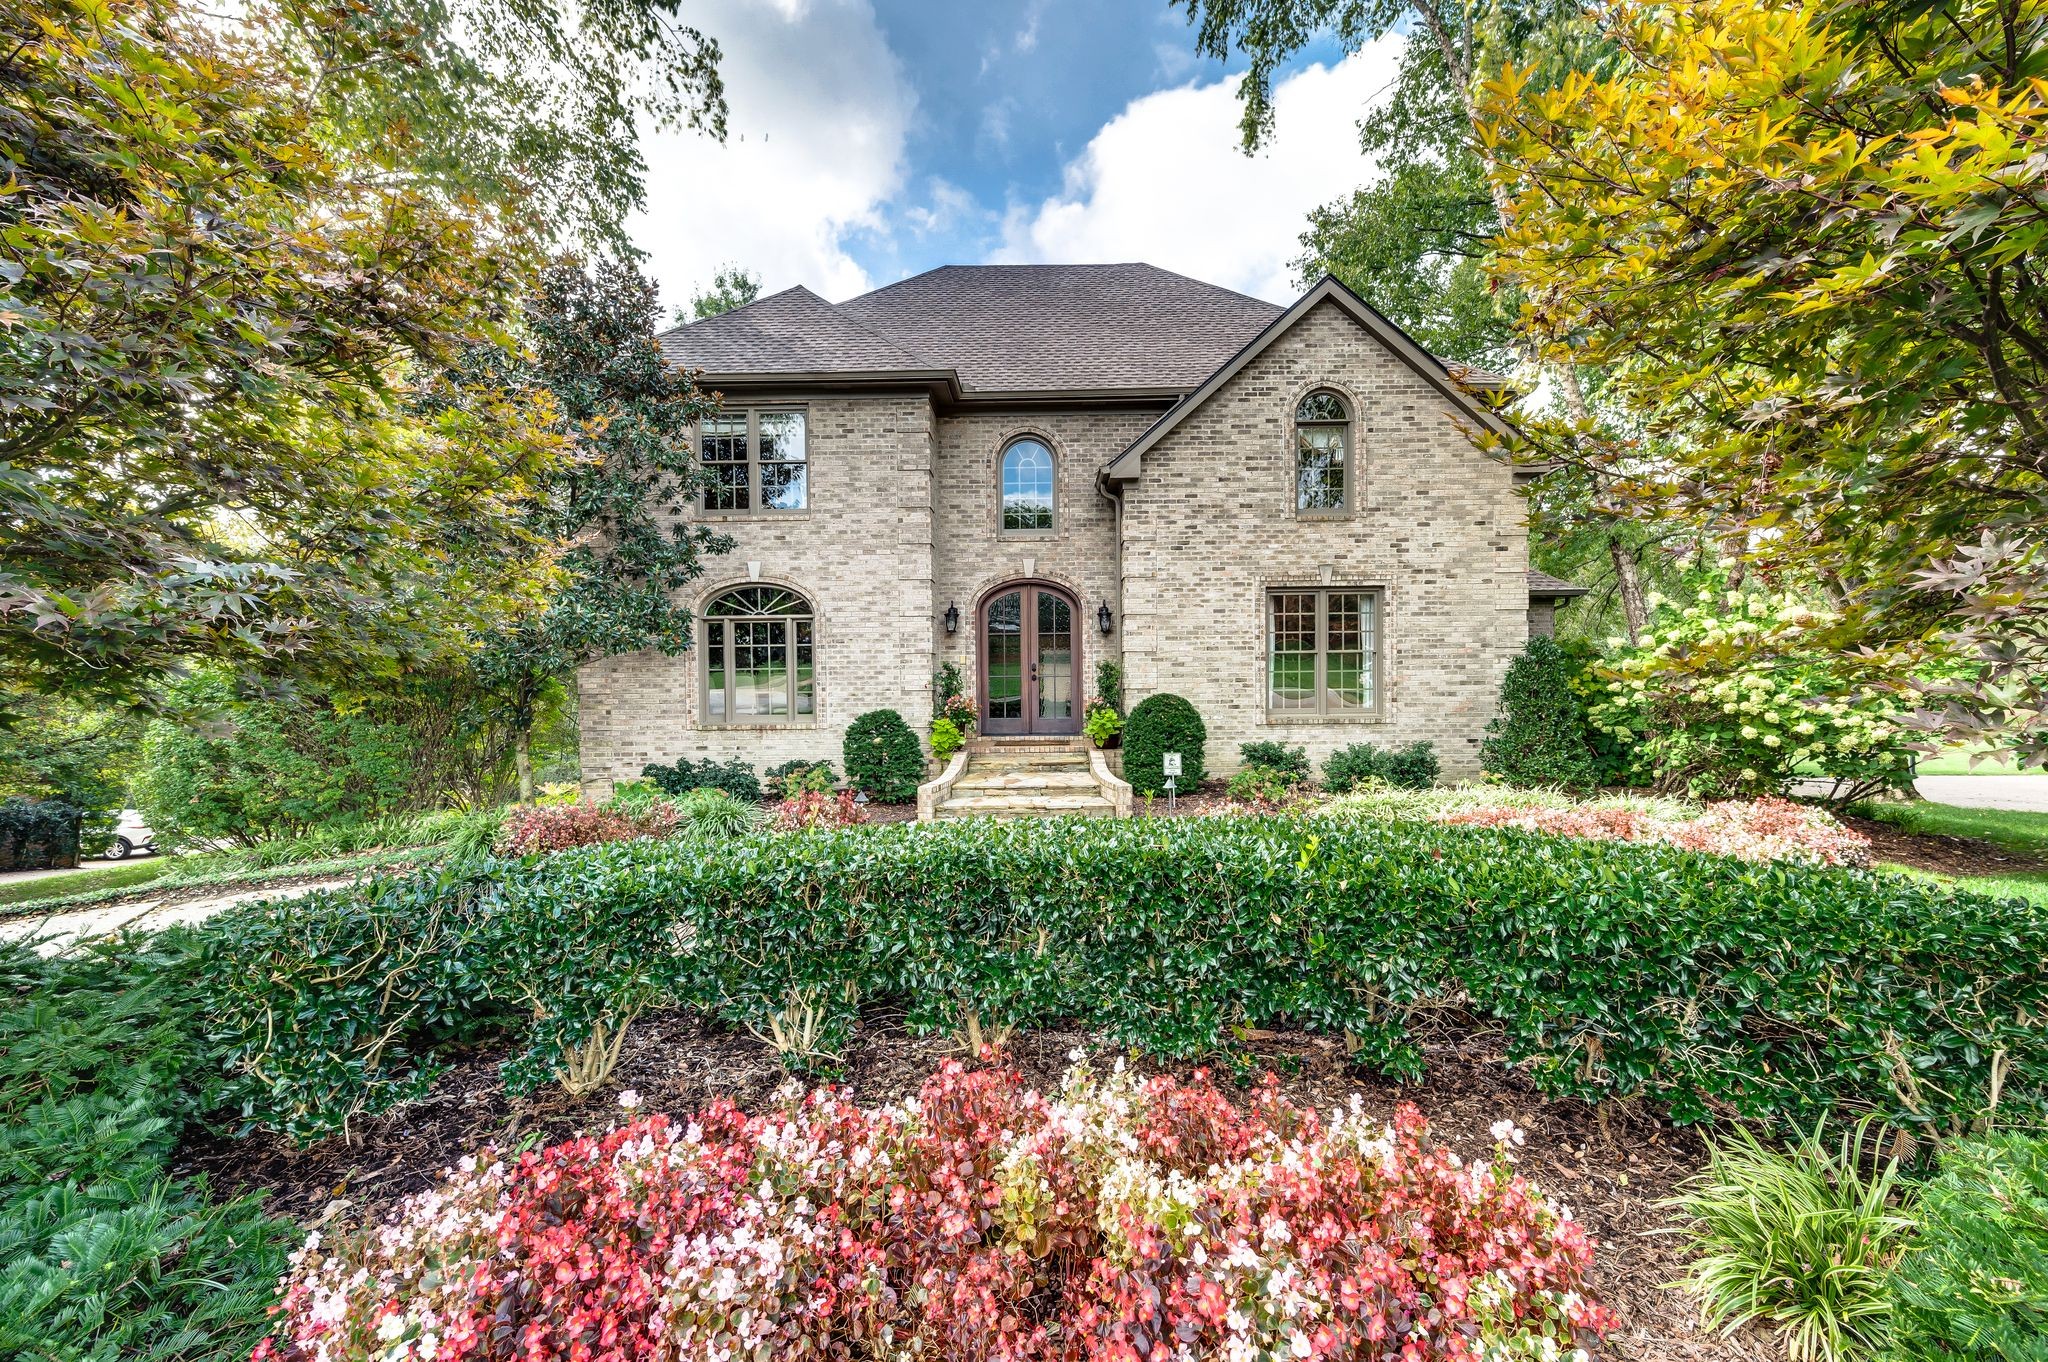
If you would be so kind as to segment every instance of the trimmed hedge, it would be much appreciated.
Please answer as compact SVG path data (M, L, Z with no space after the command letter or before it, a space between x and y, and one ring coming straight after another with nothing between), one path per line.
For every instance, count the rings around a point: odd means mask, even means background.
M1124 732L1124 778L1139 795L1164 794L1163 755L1168 752L1180 752L1183 758L1182 769L1175 788L1182 793L1196 789L1206 774L1204 755L1206 728L1192 704L1178 695L1162 692L1140 702L1128 716Z
M15 796L0 800L0 871L71 868L79 864L83 810L58 800L36 800Z
M1654 1098L1685 1122L1721 1113L1803 1124L1823 1112L1874 1111L1901 1125L1957 1131L1988 1105L1993 1068L2004 1065L2001 1119L2021 1121L2048 1114L2048 971L2048 919L2027 904L1947 892L1899 876L1722 859L1655 847L1313 816L1298 817L908 826L741 839L718 846L628 843L236 910L210 932L212 986L238 1102L250 1120L310 1136L413 1090L441 1044L504 1033L521 1039L512 1067L529 1082L597 1022L660 999L756 1026L798 994L828 1007L827 1045L853 1025L857 1001L895 1002L918 1028L955 1030L970 1008L985 1028L1068 1021L1161 1055L1191 1057L1227 1049L1236 1027L1293 1025L1354 1038L1361 1062L1393 1075L1419 1075L1424 1054L1410 1024L1450 1009L1505 1033L1510 1059L1554 1095Z

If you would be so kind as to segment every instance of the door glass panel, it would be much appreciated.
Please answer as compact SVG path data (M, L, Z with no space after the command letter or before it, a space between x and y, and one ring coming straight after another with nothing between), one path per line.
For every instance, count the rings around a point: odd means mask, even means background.
M787 715L789 703L787 622L780 620L743 620L730 623L734 633L734 717L744 719Z
M1073 714L1071 608L1064 599L1048 592L1036 592L1037 607L1038 693L1037 718L1062 721Z
M988 611L987 641L988 657L986 661L989 717L993 719L1019 719L1023 717L1022 592L1009 592L991 602Z
M1271 599L1271 639L1269 653L1269 708L1276 711L1316 709L1316 594L1310 593L1276 593Z

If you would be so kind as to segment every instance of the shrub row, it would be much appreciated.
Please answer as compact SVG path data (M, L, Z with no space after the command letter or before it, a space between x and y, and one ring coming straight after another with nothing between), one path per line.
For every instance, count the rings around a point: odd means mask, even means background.
M75 867L79 862L83 810L56 800L42 801L19 797L0 799L0 871Z
M741 839L717 846L632 842L238 910L211 930L211 983L236 1101L249 1120L310 1137L414 1087L437 1046L494 1032L520 1037L522 1082L544 1081L566 1051L656 1000L688 1004L761 1029L798 1006L810 1010L815 1051L830 1053L865 999L899 1003L917 1028L958 1030L970 1014L990 1029L1066 1019L1165 1056L1225 1050L1234 1027L1291 1024L1350 1037L1362 1062L1398 1076L1422 1071L1417 1023L1448 1008L1504 1030L1510 1054L1548 1093L1655 1098L1685 1121L1721 1111L1798 1123L1826 1110L1871 1110L1902 1124L1947 1132L1983 1112L2001 1083L2005 1113L2048 1112L2048 975L2025 965L2048 956L2048 920L2023 903L1947 893L1903 878L1785 863L1751 864L1657 847L1314 817L907 827Z

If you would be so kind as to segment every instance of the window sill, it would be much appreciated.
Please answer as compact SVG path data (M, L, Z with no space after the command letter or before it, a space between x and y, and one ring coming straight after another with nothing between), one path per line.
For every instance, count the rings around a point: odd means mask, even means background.
M693 518L696 523L718 523L784 521L801 521L810 519L813 513L807 508L803 510L772 511L697 511Z
M1269 727L1347 725L1383 725L1392 722L1391 717L1383 712L1352 714L1276 714L1268 712L1261 720L1262 724Z
M752 723L720 722L708 722L698 725L699 731L756 733L811 729L818 726L815 717L799 720Z

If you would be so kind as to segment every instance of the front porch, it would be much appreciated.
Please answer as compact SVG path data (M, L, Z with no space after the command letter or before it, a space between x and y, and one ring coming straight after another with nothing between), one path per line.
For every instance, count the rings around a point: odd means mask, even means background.
M953 757L941 774L919 788L918 821L964 818L1129 817L1132 806L1132 788L1111 771L1102 752L1084 738L1065 736L977 736Z

